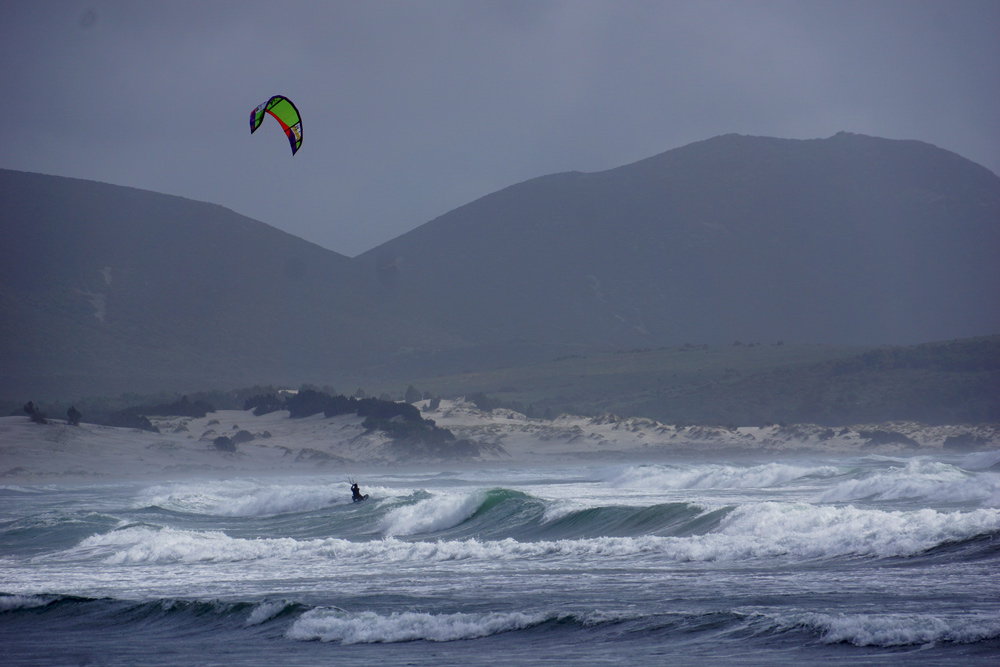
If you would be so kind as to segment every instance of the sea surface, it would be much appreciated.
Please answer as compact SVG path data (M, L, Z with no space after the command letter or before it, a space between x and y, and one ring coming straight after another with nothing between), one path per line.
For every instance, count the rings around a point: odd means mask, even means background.
M444 472L379 471L357 477L369 501L353 504L346 475L0 486L0 644L5 665L564 665L1000 664L1000 452L948 457L694 461L497 468Z

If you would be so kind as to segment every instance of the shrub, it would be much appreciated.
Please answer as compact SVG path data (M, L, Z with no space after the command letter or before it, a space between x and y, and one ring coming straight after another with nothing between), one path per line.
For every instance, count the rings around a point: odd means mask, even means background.
M285 401L285 406L289 411L291 418L301 418L310 416L319 413L325 413L328 408L331 404L332 397L324 393L311 389L306 389L288 397Z
M367 398L356 401L356 410L358 415L362 417L371 417L381 420L388 420L399 417L408 422L422 422L419 411L416 407L407 403L400 403L371 398Z
M253 434L246 430L239 430L231 439L234 446L240 444L253 441L256 438Z
M449 456L475 456L479 448L467 441L457 441L450 431L437 427L432 420L423 419L418 408L410 403L372 398L358 398L339 395L333 396L314 390L308 389L286 399L285 403L291 417L301 418L323 412L326 417L355 413L364 419L362 425L366 430L383 430L394 442L394 446L409 453L442 457ZM215 439L216 447L225 451L234 451L236 443L225 437ZM224 449L230 446L234 449Z
M253 410L254 416L260 416L280 410L285 409L286 405L284 400L273 394L268 394L264 395L257 395L244 401L244 410Z
M23 407L24 412L29 416L32 422L40 424L48 424L45 413L30 401Z
M178 416L194 418L202 418L211 412L215 412L215 408L210 404L202 400L190 401L186 395L179 400L172 403L147 406L136 406L125 408L122 413L140 416Z
M484 412L489 412L498 407L484 392L476 392L467 397L469 401L473 402L477 408Z
M943 447L945 450L961 452L970 452L985 448L990 444L989 439L967 433L962 433L957 435L953 435L946 437L943 443Z
M151 422L145 415L139 414L127 410L114 413L99 422L103 425L122 428L133 428L158 433L160 432L158 427L154 426Z
M337 395L329 397L329 402L324 414L327 418L347 414L352 414L357 412L357 400L353 398L342 395Z
M217 450L225 452L236 452L236 445L228 436L219 436L212 441Z

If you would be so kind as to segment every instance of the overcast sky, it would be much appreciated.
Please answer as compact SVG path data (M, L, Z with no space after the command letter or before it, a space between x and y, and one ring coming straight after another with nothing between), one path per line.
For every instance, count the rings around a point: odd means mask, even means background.
M951 150L1000 173L1000 1L775 1L401 1L297 2L0 0L0 83L7 109L0 127L0 166L137 187L216 203L351 257L484 195L536 176L569 170L600 171L725 133L801 138L827 137L841 130L892 138L918 139ZM250 136L250 110L276 93L293 99L303 116L303 146L295 158L274 119Z

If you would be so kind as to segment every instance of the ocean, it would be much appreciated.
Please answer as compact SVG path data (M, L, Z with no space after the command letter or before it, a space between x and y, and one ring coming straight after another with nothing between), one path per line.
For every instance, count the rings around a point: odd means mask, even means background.
M0 641L5 665L547 665L999 664L1000 658L1000 452L948 456L823 458L635 463L593 462L542 467L494 466L453 471L374 470L356 476L369 501L352 503L346 474L24 485L0 486Z

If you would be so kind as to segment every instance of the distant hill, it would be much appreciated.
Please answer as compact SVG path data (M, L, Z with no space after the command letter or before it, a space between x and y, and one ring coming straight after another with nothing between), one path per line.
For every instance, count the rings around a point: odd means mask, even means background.
M915 343L1000 332L1000 177L980 166L932 145L841 133L829 139L804 141L728 135L696 143L629 165L599 173L566 173L542 177L502 190L450 212L357 258L388 294L415 304L467 340L483 343L517 340L607 347L711 343L796 341L850 344Z
M395 314L380 311L365 294L349 259L222 207L141 190L73 179L0 170L0 386L9 394L70 395L243 386L259 382L321 381L405 345L442 339L442 332L424 333Z
M353 260L216 205L102 183L0 170L0 397L23 402L31 398L244 387L256 384L332 384L347 392L357 386L543 362L562 356L665 346L746 343L906 344L1000 333L1000 177L957 155L917 141L895 141L841 133L828 139L805 141L728 135L693 144L606 172L557 174L524 182L465 205Z

